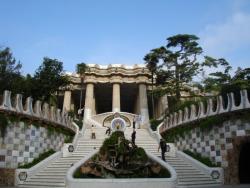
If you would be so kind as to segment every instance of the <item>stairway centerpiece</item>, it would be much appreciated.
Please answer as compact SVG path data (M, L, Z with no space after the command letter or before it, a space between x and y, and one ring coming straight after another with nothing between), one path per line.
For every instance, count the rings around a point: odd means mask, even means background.
M115 131L110 137L105 140L103 144L98 153L88 160L82 165L77 170L74 175L75 178L166 178L170 177L169 171L156 162L149 159L143 148L138 147L134 145L128 140L125 139L124 132L120 131Z

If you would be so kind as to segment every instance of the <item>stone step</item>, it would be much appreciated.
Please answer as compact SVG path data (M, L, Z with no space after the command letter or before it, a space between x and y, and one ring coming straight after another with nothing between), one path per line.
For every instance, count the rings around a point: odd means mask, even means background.
M37 174L33 176L32 175L31 179L35 178L42 179L62 179L66 176L65 175L61 175L55 174L53 176L46 174L38 174L40 175Z
M219 184L215 181L211 180L205 181L206 180L202 181L198 181L186 182L179 182L178 180L178 185L187 185L191 186L196 185L202 185L200 186L209 185L207 184L211 185L212 184L217 185Z
M65 179L63 178L52 178L54 179L46 178L47 179L43 178L35 177L37 178L31 178L27 181L33 183L37 182L41 182L56 183L65 183Z
M45 182L25 182L22 186L18 185L21 187L35 187L33 188L38 187L50 187L48 186L55 187L65 187L65 183L61 183Z
M202 180L207 181L205 180L215 181L213 180L209 177L205 176L197 177L184 177L178 176L178 181L182 182L186 182L199 181L204 181Z

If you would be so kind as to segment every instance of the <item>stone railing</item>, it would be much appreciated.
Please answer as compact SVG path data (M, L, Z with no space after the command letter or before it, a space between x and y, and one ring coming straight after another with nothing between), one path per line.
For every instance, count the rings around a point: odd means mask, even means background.
M49 104L45 103L44 102L42 106L42 102L38 100L33 104L33 99L29 96L26 100L25 104L24 106L22 100L22 96L21 94L17 94L13 100L11 97L11 91L5 90L2 99L2 101L0 101L0 111L2 111L10 113L19 114L32 119L42 121L48 124L54 124L58 126L62 126L64 128L69 129L74 132L76 132L75 128L76 127L72 125L72 120L68 115L67 113L63 112L62 113L60 109L57 109L53 106L49 106Z
M205 104L203 102L199 102L198 109L197 109L195 105L191 105L189 108L185 106L184 111L180 110L171 114L164 119L163 123L160 124L157 128L157 133L161 133L165 131L174 127L200 119L216 115L234 111L250 108L250 102L248 98L248 95L247 90L241 90L240 93L240 102L238 106L237 104L236 106L234 93L231 93L227 94L227 102L223 100L222 96L217 96L216 98L216 102L211 98L207 100L206 110L205 108Z

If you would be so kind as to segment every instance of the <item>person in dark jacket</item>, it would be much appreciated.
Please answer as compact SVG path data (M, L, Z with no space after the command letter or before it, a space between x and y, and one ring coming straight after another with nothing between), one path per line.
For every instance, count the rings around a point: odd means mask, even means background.
M131 135L131 137L133 145L135 145L136 133L135 129L133 129L133 131Z
M166 147L167 147L166 143L164 139L160 139L158 150L158 153L160 148L161 150L161 154L163 162L164 161L166 161L165 157Z

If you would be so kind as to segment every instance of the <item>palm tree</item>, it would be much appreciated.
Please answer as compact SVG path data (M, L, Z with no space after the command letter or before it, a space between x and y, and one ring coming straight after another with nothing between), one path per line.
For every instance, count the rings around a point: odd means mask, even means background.
M82 102L83 86L83 82L85 75L85 73L88 67L85 63L80 63L76 65L76 72L80 75L81 81L81 85L80 96L80 100L79 109L83 108L82 107Z

